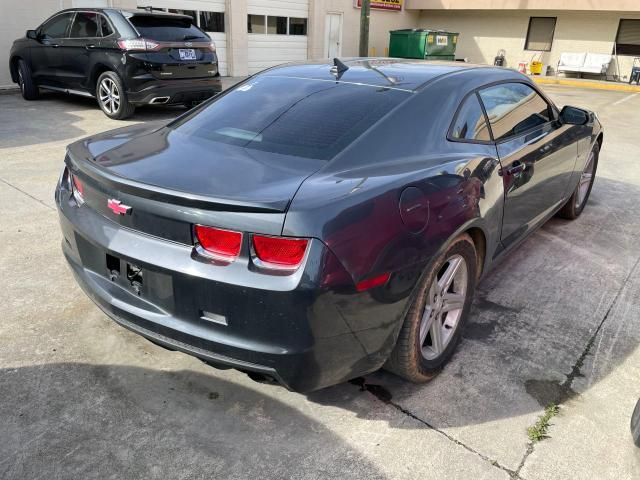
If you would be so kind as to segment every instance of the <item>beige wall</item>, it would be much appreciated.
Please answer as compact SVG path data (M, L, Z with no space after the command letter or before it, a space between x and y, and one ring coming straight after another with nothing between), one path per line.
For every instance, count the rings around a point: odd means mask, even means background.
M491 64L499 49L506 49L507 66L516 68L521 61L530 62L536 52L523 50L530 16L556 16L557 20L554 38L551 52L545 52L542 56L545 72L547 64L555 67L562 52L586 52L611 54L612 52L620 18L640 18L640 13L588 12L520 11L453 11L432 10L421 12L419 23L421 28L438 28L460 33L456 56L468 58L470 62ZM629 74L633 58L628 56L618 56L620 73L623 78ZM613 75L618 70L613 60L609 73Z
M354 0L310 0L310 16L308 38L308 55L310 59L326 58L326 47L325 43L326 13L343 13L342 42L342 57L358 56L360 9L354 8ZM416 28L420 17L420 12L402 10L401 12L372 10L370 18L370 53L379 56L384 56L389 40L389 30L405 28Z
M636 0L405 0L406 9L436 9L467 10L471 9L512 10L553 10L560 11L565 10L582 11L631 11L640 12L640 2Z
M12 44L15 39L25 35L26 30L35 28L55 12L65 8L70 8L74 6L82 6L82 0L27 0L0 0L0 87L15 86L11 81L8 64L9 60L9 52ZM135 0L109 0L110 6L119 6L135 8Z

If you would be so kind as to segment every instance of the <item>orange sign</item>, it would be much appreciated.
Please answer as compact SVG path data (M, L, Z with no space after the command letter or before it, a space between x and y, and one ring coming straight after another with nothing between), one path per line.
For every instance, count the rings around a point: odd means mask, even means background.
M398 11L402 11L403 0L371 0L370 3L371 9ZM363 0L355 0L355 4L356 8L360 8Z

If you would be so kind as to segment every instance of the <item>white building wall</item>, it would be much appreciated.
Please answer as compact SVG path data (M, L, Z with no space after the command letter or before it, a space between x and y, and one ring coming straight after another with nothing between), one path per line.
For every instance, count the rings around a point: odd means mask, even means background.
M307 49L308 45L307 36L281 35L262 33L249 33L248 38L248 74L256 73L266 68L280 64L295 61L303 61L307 59ZM309 0L247 0L247 11L249 15L260 15L301 18L309 18Z

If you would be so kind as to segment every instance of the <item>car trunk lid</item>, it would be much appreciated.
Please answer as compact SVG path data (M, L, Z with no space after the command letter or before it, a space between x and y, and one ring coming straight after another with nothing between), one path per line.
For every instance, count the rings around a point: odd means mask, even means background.
M200 222L214 212L218 220L216 226L246 230L237 216L245 212L244 219L254 222L253 230L262 233L279 234L289 204L302 182L321 167L325 162L256 151L195 138L187 138L180 133L166 127L138 125L102 134L70 145L67 161L72 173L82 182L84 203L90 208L124 226L156 236L183 243L192 243L192 225Z

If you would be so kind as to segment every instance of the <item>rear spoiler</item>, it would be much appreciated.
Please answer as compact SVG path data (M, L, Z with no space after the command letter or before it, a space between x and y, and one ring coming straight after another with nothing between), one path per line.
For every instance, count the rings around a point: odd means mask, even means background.
M248 212L259 213L281 213L285 212L278 203L265 201L260 203L246 202L230 199L193 194L130 180L115 174L96 164L93 158L80 142L70 145L64 162L74 175L78 172L93 179L96 183L107 186L108 188L151 200L189 207L218 211Z

